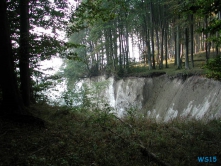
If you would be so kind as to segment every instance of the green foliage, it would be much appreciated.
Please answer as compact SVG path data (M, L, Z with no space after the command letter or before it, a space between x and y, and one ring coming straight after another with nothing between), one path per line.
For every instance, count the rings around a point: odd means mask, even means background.
M28 65L30 69L30 74L32 78L31 83L32 97L33 102L36 98L37 101L42 100L47 100L40 91L47 89L57 82L55 80L53 84L52 78L46 78L46 76L41 77L41 74L36 74L39 69L39 62L47 59L51 59L52 56L58 56L58 54L63 55L63 56L69 45L60 39L60 31L64 31L67 25L68 11L68 2L64 0L51 1L47 0L39 0L31 1L27 0L29 10L28 11L29 13L27 17L28 20L24 21L28 24L26 26L28 34L27 33L28 38L26 38L27 42L25 48L29 50L27 50L29 59L27 61ZM7 0L7 14L10 25L11 42L13 47L13 53L14 63L15 69L19 69L19 59L24 55L20 55L20 42L22 41L20 36L21 22L20 11L22 10L18 0ZM37 32L40 30L38 28L45 30L49 32ZM18 84L21 84L18 78ZM27 75L24 76L27 77ZM48 81L45 80L48 79Z
M102 93L109 84L109 82L107 81L98 81L100 82L95 82L90 85L89 88L89 96L87 96L91 99L92 107L93 105L92 109L97 109L104 108L108 105L107 104L105 100L105 96L101 97Z
M61 73L62 76L68 79L68 86L74 85L74 81L75 82L80 78L85 78L83 77L87 76L87 71L86 64L81 61L68 60L67 59L61 69L63 73Z
M69 87L64 93L63 91L62 98L64 99L66 106L68 106L70 108L85 110L90 109L90 108L92 104L90 99L89 96L90 91L88 87L84 84L80 87L79 87L76 82L74 86L71 86L72 88Z
M78 8L76 13L74 13L71 21L74 27L79 23L87 27L83 36L79 37L80 42L84 41L86 48L84 57L85 59L85 63L89 66L92 76L100 74L99 70L105 70L106 73L120 76L124 76L134 69L130 67L130 63L126 56L127 45L125 46L123 54L119 53L119 48L123 49L124 45L120 38L123 37L125 41L128 35L136 35L143 43L150 39L145 32L153 27L161 33L160 30L163 26L166 29L168 25L166 22L170 23L169 34L173 31L172 29L178 25L182 27L189 27L192 22L190 20L190 15L194 14L194 22L198 22L203 25L205 17L208 18L208 27L205 29L201 28L201 32L210 34L207 40L209 42L214 42L217 47L220 46L220 21L216 15L220 10L220 3L216 0L212 0L206 1L202 0L179 2L174 0L170 1L126 1L117 0L113 1L86 1ZM101 19L107 16L108 17L110 13L114 13L114 17L110 19ZM99 67L99 65L104 62L100 60L104 57L107 63L102 65L106 67ZM148 21L152 14L155 20L152 23ZM150 3L152 3L153 10L150 10ZM122 42L120 46L115 43ZM179 19L177 18L177 14L179 14ZM181 33L183 30L181 27Z
M205 34L210 34L210 36L208 39L208 41L216 43L217 46L220 46L221 42L221 37L220 39L221 32L220 28L221 24L221 20L220 19L217 15L221 10L221 5L219 1L220 0L206 0L208 1L202 0L196 0L195 2L189 1L186 2L182 8L182 13L193 13L195 17L202 18L210 18L209 20L208 27L201 27L196 31L201 32L202 32Z
M108 86L109 82L107 81L100 81L102 82L97 82L90 85L88 85L85 83L81 84L83 85L78 86L79 82L74 82L73 85L68 86L68 89L62 94L62 98L63 98L67 106L70 108L78 109L83 110L102 110L100 109L108 110L108 113L113 110L112 109L107 103L107 101L105 101L105 99L100 96L107 86Z
M209 70L206 76L209 78L213 78L219 80L221 80L221 56L219 56L213 59L210 59L208 63L205 67Z

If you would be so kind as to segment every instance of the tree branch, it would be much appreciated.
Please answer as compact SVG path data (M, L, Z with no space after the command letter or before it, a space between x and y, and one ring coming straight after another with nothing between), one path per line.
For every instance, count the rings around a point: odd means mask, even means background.
M137 139L139 143L137 143L137 145L140 149L140 150L143 155L143 156L147 157L153 161L154 162L162 166L170 166L169 164L164 162L165 161L162 161L159 159L158 158L155 154L151 152L144 146L142 141L138 138ZM130 144L130 141L127 140L123 137L117 133L113 131L109 128L102 126L101 127L105 129L106 129L120 138L125 142ZM117 117L116 118L124 124L128 126L135 131L135 130L132 126L132 125L128 123Z

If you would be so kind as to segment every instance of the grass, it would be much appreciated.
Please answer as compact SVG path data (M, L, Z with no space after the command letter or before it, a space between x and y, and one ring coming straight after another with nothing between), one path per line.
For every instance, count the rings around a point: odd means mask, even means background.
M159 160L168 163L172 166L192 166L203 165L197 162L197 156L216 156L218 160L216 164L221 165L221 131L221 123L220 119L211 121L206 124L201 121L188 121L176 119L167 123L157 123L153 120L147 119L134 115L121 119L121 120L112 115L104 111L99 111L91 112L83 110L72 110L64 107L50 106L44 105L36 105L32 106L33 114L43 119L46 123L46 127L41 129L35 126L21 125L7 121L0 121L0 165L34 166L42 165L53 166L57 165L62 166L104 166L132 166L157 165L153 160L149 160L140 145L146 147L148 151L155 154Z
M165 68L165 59L164 62L164 67L163 69L159 69L159 65L156 64L156 69L152 70L149 70L149 68L147 64L139 64L131 65L131 67L130 71L127 76L144 77L152 76L153 73L163 73L168 75L169 76L175 76L180 74L191 75L200 75L205 76L207 72L207 71L204 67L206 63L206 58L205 51L201 51L203 52L198 52L198 53L194 55L194 68L191 67L190 56L189 57L189 63L190 69L185 69L185 57L182 58L182 67L181 69L177 69L177 66L173 64L175 60L174 59L168 60L168 68ZM215 57L215 53L214 51L213 53L211 49L210 58L214 58Z

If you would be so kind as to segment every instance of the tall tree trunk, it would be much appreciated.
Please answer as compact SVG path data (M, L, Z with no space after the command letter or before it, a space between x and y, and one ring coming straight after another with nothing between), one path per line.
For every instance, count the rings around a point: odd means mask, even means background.
M108 37L109 35L109 43L110 57L110 63L111 61L110 66L112 70L114 67L114 54L113 56L114 52L113 46L114 48L113 44L114 46L113 42L112 38L113 40L112 33L112 29L111 28L107 28L110 30L108 30L109 34Z
M1 0L0 3L0 82L2 90L3 103L2 104L1 114L16 114L23 113L24 107L24 105L18 90L18 87L15 73L14 69L14 65L12 51L12 46L10 37L9 24L6 11L6 2L5 0Z
M176 51L177 63L177 68L180 69L181 69L181 64L182 66L180 56L180 32L179 25L177 25L177 30L176 34L177 32L176 37L176 47L177 53Z
M188 53L189 49L188 45L189 43L189 39L188 28L185 28L185 45L186 49L185 58L185 69L189 69L189 60Z
M29 59L29 8L28 6L29 0L21 0L19 1L20 15L20 52L19 65L20 71L21 89L22 98L26 107L30 105L30 78Z
M220 51L220 48L218 44L216 44L216 55L217 57ZM217 15L218 15L218 19L221 20L221 11L219 11ZM219 36L219 32L216 32L216 37L219 38L220 34Z
M105 41L105 51L106 59L107 63L106 66L109 67L111 62L110 61L110 55L109 42L108 38L109 39L108 37L108 33L106 29L104 33Z
M125 34L126 32L125 37L125 43L126 47L125 45L126 53L125 51L126 55L126 67L128 70L129 66L129 35L127 26L126 24L125 30Z
M158 63L160 68L160 66L159 57L160 59L159 55L160 57L160 49L159 36L158 30L156 27L156 37L157 51L156 59L157 61L157 65Z
M174 46L175 50L174 61L174 66L178 65L177 64L177 35L178 34L174 33Z
M208 64L209 57L209 53L210 49L209 51L210 47L209 49L209 44L207 40L208 38L208 34L206 31L205 36L205 43L206 57L206 63ZM207 30L208 26L208 19L206 15L205 17L205 27Z
M104 68L104 48L102 39L100 39L100 42L102 46L101 51L101 66L100 70L103 70Z
M114 57L115 71L117 70L118 60L118 52L117 37L118 35L116 29L114 32L113 30L113 35L114 49ZM115 20L114 22L114 26L117 27L117 24Z
M143 18L144 25L143 27L145 35L145 42L147 50L144 51L146 51L145 56L146 61L147 59L149 70L153 69L152 68L151 56L150 45L150 39L149 30L147 26L148 23L147 22L148 19L145 18L145 15ZM146 17L148 17L148 13L146 13Z
M123 62L122 51L123 53L122 48L122 43L123 45L122 40L122 29L123 28L119 27L119 58L120 72L123 72Z
M149 70L151 70L152 69L151 56L150 41L150 37L149 32L150 34L149 29L147 29L147 46L148 52L147 50L148 58L148 62Z
M165 30L165 64L166 66L164 67L168 68L168 60L167 62L168 58L168 31L167 33L168 29L168 24L167 27Z
M164 38L164 27L162 27L161 30L161 50L160 61L159 68L162 69L163 67L163 48L164 42L163 44ZM163 25L162 24L162 26L163 26Z
M154 53L155 55L154 48L154 20L153 16L154 18L153 13L153 9L152 2L150 2L150 20L152 24L151 25L151 41L152 51L152 55L153 69L155 69L155 56Z
M177 64L177 49L176 45L177 41L176 42L177 37L176 36L175 28L174 25L172 29L174 36L173 34L174 40L174 51L172 53L174 56L174 66L178 65ZM175 20L173 20L173 24L175 24ZM175 55L174 53L175 51Z
M194 47L194 42L193 27L193 14L191 14L190 17L190 22L191 20L190 27L190 40L191 46L190 44L191 48L190 51L191 49L191 64L193 69L194 67L193 53Z

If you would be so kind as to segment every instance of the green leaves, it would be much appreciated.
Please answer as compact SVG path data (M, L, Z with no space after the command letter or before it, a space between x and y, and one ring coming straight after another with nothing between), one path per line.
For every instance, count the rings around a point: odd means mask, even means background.
M211 59L207 65L206 66L207 69L209 69L209 72L207 73L207 77L212 78L219 80L221 80L221 56L216 57L215 59Z
M82 2L78 8L73 13L70 21L71 23L67 30L69 37L72 33L77 32L78 32L83 29L95 25L96 22L97 24L97 21L101 20L105 22L112 20L116 17L116 14L114 12L118 7L119 9L119 5L117 5L116 1L109 1L93 0L95 1L90 1Z

